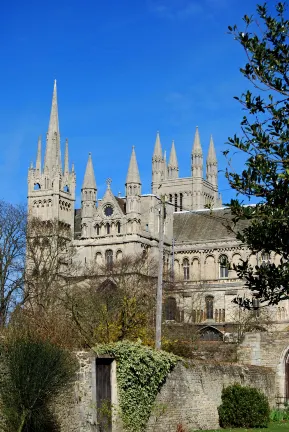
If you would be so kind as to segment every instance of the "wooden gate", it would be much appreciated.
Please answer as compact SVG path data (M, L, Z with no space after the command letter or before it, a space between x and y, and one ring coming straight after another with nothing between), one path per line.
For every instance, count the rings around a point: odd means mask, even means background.
M112 423L111 400L111 367L112 359L108 358L97 358L96 361L96 398L97 414L98 432L112 432Z
M287 354L287 357L285 361L285 395L286 401L289 401L289 351Z

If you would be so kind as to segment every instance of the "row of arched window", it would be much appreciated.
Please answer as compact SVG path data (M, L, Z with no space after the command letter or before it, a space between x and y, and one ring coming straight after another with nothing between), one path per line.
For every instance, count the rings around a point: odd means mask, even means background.
M169 194L169 202L173 204L174 204L174 210L175 212L182 211L183 209L183 194L181 193L179 194Z
M219 262L219 278L228 278L229 274L229 264L228 257L225 255L220 255L218 262ZM184 258L182 263L183 271L183 279L186 280L190 280L191 278L191 273L190 275L191 270L191 266L190 262L188 258ZM193 265L195 261L197 261L197 268L199 265L199 261L194 259ZM199 272L199 269L196 270Z
M97 224L94 226L95 230L95 233L97 236L102 234L103 232L103 226L105 230L105 234L111 234L111 232L112 224L111 224L107 222L107 223L103 225L104 224ZM116 233L120 234L121 232L121 224L122 223L118 222L113 226L116 226Z
M114 254L113 250L109 249L105 251L104 258L105 262L104 260L105 265L109 268L112 268L114 261ZM97 252L95 255L96 264L103 265L103 256L101 252ZM121 250L117 250L115 254L115 257L117 261L121 259L123 255L122 251Z
M202 322L206 320L213 320L216 322L225 322L225 309L218 309L214 308L214 297L210 295L205 297L205 309L192 309L192 323L198 323ZM165 319L169 321L178 321L179 316L176 299L173 297L167 297L165 301Z

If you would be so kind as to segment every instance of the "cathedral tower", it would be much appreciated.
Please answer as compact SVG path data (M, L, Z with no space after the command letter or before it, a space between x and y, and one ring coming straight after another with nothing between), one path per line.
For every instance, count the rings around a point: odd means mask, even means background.
M204 205L203 200L203 156L198 127L196 127L195 137L192 150L191 161L191 167L193 182L192 209L198 209L203 208Z
M76 182L74 170L69 171L68 150L68 143L66 140L65 157L65 165L63 173L62 170L60 140L58 113L57 92L56 79L54 85L50 118L46 140L46 148L43 169L42 166L41 143L41 137L38 140L36 164L35 169L32 164L28 172L28 208L29 216L36 217L45 220L58 220L70 227L73 236L74 226L74 218L75 184Z

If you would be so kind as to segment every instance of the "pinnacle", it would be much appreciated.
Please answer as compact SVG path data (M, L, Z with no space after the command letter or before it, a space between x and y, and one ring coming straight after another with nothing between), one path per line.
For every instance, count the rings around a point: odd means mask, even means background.
M198 155L202 155L202 149L200 139L199 130L197 125L196 129L194 141L192 152L194 154Z
M131 183L136 183L141 184L138 166L136 156L135 149L133 145L130 161L127 176L126 180L126 184Z
M162 151L159 132L158 130L157 133L155 144L153 157L163 158L162 157Z
M64 175L68 175L69 173L69 158L68 153L69 155L68 150L68 139L66 139L65 144L65 152L64 169Z
M38 170L40 174L41 172L41 136L39 136L38 141L37 153L36 166L36 170Z
M209 148L207 159L207 163L216 163L217 161L216 153L215 150L214 143L212 135L211 135L210 139L210 143Z
M178 163L176 153L175 147L174 140L172 141L171 154L170 152L169 166L174 167L178 167Z
M91 154L90 152L89 154L86 169L83 183L82 188L83 189L97 189L94 172Z
M45 156L45 161L44 165L51 173L54 167L61 169L61 162L60 139L58 114L57 92L57 88L56 81L55 79L53 93L51 110L49 124L47 135L46 151Z

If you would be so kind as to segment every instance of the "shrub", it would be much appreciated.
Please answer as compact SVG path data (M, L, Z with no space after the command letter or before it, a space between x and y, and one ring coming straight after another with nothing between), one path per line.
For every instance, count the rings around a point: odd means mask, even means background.
M73 379L76 368L76 363L69 353L60 348L55 346L48 342L37 340L31 340L31 338L16 337L7 341L2 347L1 354L4 370L1 376L0 385L1 411L5 424L5 430L13 432L44 432L57 431L57 425L53 413L50 412L49 405L60 392Z
M287 406L286 405L283 409L277 408L273 409L270 414L270 420L273 422L288 421L289 419L289 407Z
M218 407L220 426L223 427L244 427L248 428L259 427L267 427L269 422L270 410L268 399L262 392L254 388L248 387L244 387L238 384L235 384L223 389L222 394L222 404Z

